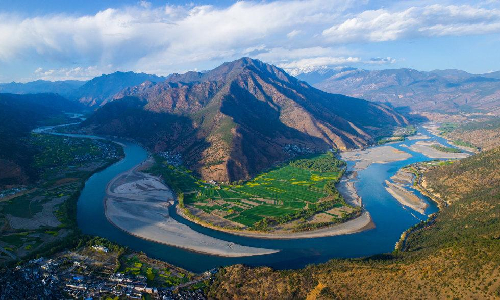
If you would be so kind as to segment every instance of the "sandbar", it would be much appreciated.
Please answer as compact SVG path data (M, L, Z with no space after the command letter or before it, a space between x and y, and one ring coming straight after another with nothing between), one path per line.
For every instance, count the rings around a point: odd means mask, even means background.
M395 148L391 146L380 146L378 147L370 148L362 150L358 150L346 152L341 152L341 159L348 161L354 161L355 163L354 170L361 170L366 168L370 165L374 163L386 163L405 160L413 156L412 155L404 151Z
M409 147L410 150L420 153L430 158L435 159L460 159L468 157L470 155L467 153L460 153L444 152L436 149L431 146L438 145L444 147L443 145L437 142L433 141L419 141Z
M386 180L386 190L399 202L403 205L409 207L414 210L424 215L425 210L428 206L428 204L413 193L405 188L399 184L392 183Z

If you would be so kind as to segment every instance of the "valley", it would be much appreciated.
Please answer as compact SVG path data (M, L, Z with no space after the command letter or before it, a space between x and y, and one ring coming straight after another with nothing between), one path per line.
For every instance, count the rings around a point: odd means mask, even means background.
M433 252L434 244L422 250L420 245L437 237L420 237L441 221L449 208L462 200L461 195L472 186L478 190L482 187L468 181L482 177L470 170L467 183L461 184L454 179L455 174L442 176L433 173L482 157L483 153L472 155L481 148L495 149L496 118L482 116L461 124L440 124L410 125L405 117L388 107L362 100L323 93L295 80L279 69L255 60L241 59L205 73L178 74L161 83L147 83L124 89L113 97L102 98L102 106L80 122L81 115L65 114L57 109L36 120L30 120L16 140L26 160L9 159L35 174L17 181L7 180L0 204L2 227L0 257L5 265L43 255L64 263L68 256L59 254L63 248L86 265L102 256L121 263L116 265L136 287L130 293L159 294L151 289L145 293L145 287L169 287L162 290L166 295L174 289L190 295L223 295L229 299L239 292L247 298L285 298L312 293L319 297L331 298L341 291L342 295L370 297L356 292L347 283L342 290L326 277L342 270L355 274L357 284L364 285L371 277L364 269L399 283L390 273L376 273L388 269L413 276L425 264L413 265L428 252L435 264L443 263L442 254ZM87 278L87 293L107 294L90 287L100 282L114 287L118 273L105 270L98 277L80 268L76 271ZM102 237L94 246L121 245L126 249L102 255L81 245L93 236ZM54 286L67 286L76 295L82 282L68 277L66 267L55 267L53 272L67 279L63 282L54 281ZM281 286L280 290L266 295L255 289L242 289L241 276L247 277L255 288L272 281ZM46 260L26 262L22 270L36 270L45 266ZM477 131L492 137L487 144L472 143ZM312 120L313 127L298 129L296 116ZM465 292L455 286L452 290L442 289L447 296ZM361 105L367 114L358 119L355 106ZM257 119L260 113L274 115L272 121ZM393 296L380 290L377 284L371 284L379 295ZM280 273L294 279L287 282L279 281ZM277 87L284 85L296 92L290 94ZM116 285L114 295L128 293ZM452 184L461 191L450 191L446 184ZM249 89L248 82L265 86ZM34 127L70 123L62 127ZM494 260L481 271L490 272ZM219 269L217 275L202 272ZM191 281L183 280L184 276L199 278ZM160 91L164 100L153 97ZM424 277L414 281L428 284ZM457 264L456 272L461 272L463 265ZM424 298L430 290L421 289ZM488 166L480 172L492 172ZM352 101L351 107L341 101ZM163 269L162 261L170 264Z
M139 165L141 169L148 170L154 170L158 167L151 169L145 165L140 166L147 158L147 153L138 146L131 146L128 142L124 142L126 157L121 163L93 176L89 181L82 193L79 203L79 209L78 213L79 225L83 232L89 234L102 236L136 249L151 249L146 252L155 257L161 258L160 249L165 249L166 253L172 253L173 248L154 243L148 240L155 240L161 235L143 240L135 238L120 231L110 223L108 218L103 211L100 217L91 212L99 209L104 204L98 200L104 198L107 183L120 174L131 174L116 181L121 183L116 186L111 184L113 191L117 188L125 193L129 193L133 190L136 190L131 194L136 195L130 199L128 203L135 200L139 194L144 194L149 200L154 198L147 197L148 193L159 193L166 188L154 189L148 192L156 183L146 184L144 179L151 175L140 176L135 179L136 175L131 176L132 173L122 173ZM387 213L387 208L383 209L376 204L379 200L372 202L373 195L371 191L367 193L362 190L357 190L363 200L363 206L370 212L376 227L363 233L356 233L350 239L350 235L344 235L328 237L334 232L337 234L342 234L358 232L358 228L369 229L374 227L370 225L370 216L365 222L367 214L363 214L360 218L352 220L340 225L335 225L331 227L317 230L320 235L316 235L315 231L306 231L295 236L292 232L288 237L285 235L278 236L279 239L288 238L294 238L296 242L306 238L311 241L302 240L305 247L301 252L310 247L311 243L321 242L318 236L326 236L325 238L332 239L329 247L322 247L328 252L325 252L325 258L335 253L342 256L344 251L362 251L361 254L366 250L379 252L384 250L370 249L352 248L359 241L369 239L380 239L383 235L385 240L388 234L393 237L393 241L397 239L402 231L406 230L408 222L415 224L418 220L410 213L400 214L398 218L400 218L398 226L390 225L390 227L386 227L385 217ZM155 226L160 228L169 223L168 218L164 222L159 219L155 220L153 216L157 214L169 215L174 221L187 225L192 229L201 233L223 240L230 241L237 245L239 244L252 247L264 247L270 249L281 249L280 252L273 255L266 255L255 257L239 258L239 260L248 264L262 264L280 266L284 257L287 265L290 264L290 258L296 255L287 244L278 240L274 241L265 236L267 232L263 234L259 233L254 236L260 239L250 239L240 232L229 231L232 234L221 233L198 226L194 223L188 222L176 213L175 210L163 209L158 210L159 206L155 211L151 210L149 216L135 213L138 217L143 218L143 223L147 218L149 224L142 225L136 228L151 228L143 232L155 232ZM199 268L210 268L214 263L229 262L230 260L225 259L221 260L213 258L211 262L200 260L203 256L193 252L191 253L184 251L182 256L180 255L176 257L169 256L164 258L173 263L183 266L188 260L193 263L188 265L188 269ZM164 179L167 186L172 186L172 190L182 191L179 189L197 185L192 176L185 170L182 176L164 175L160 178ZM310 168L314 166L319 167L324 164L314 162L317 160L328 159L332 159L333 156L324 155L310 159L300 159L291 162L297 166ZM361 169L357 170L359 178L355 185L359 185L361 180L374 180L366 178L364 175L365 170L375 167L384 166L386 169L391 163L380 164L380 161L373 161L374 165L369 163ZM393 163L401 164L408 161L408 158L420 160L425 158L424 156L412 158L417 154L413 154L406 157L399 158ZM163 158L157 158L169 172L179 172L179 167L164 164ZM395 211L405 212L388 193L384 191L388 198L393 203ZM127 204L122 206L128 210L137 212L143 209L135 209ZM169 197L162 197L164 207L171 207L168 202ZM405 152L392 147L382 146L389 149L394 148L388 152L399 153ZM212 184L208 183L198 182L212 188L215 191L220 191ZM84 221L92 214L94 222L90 223ZM380 245L390 249L393 242L383 245L379 243ZM384 190L382 178L379 178L380 187ZM342 226L343 224L354 231L347 231ZM432 207L427 213L432 213L436 207ZM150 200L145 202L141 201L143 208ZM178 247L185 248L185 245L173 244ZM431 134L427 132L419 132L420 135ZM415 140L412 141L408 140L403 143L415 143ZM336 165L327 164L328 169ZM124 223L126 227L134 221ZM353 172L352 165L349 169L350 174ZM178 202L184 202L187 198L182 198L183 200ZM172 163L176 160L167 159ZM307 262L307 260L298 263L301 264ZM343 241L338 244L335 240ZM368 154L371 150L379 148L370 148ZM395 146L403 148L403 147L396 144ZM170 241L165 243L172 245ZM358 225L352 225L353 222ZM152 227L143 227L145 226L154 226ZM119 203L124 200L119 200ZM348 247L351 243L351 248ZM146 212L149 210L142 210Z

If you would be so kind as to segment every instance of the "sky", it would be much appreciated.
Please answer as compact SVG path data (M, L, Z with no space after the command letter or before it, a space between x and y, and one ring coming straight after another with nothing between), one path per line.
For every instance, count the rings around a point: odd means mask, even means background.
M411 68L427 71L438 69L460 69L473 73L483 73L500 70L500 0L470 1L425 0L391 1L358 0L256 1L202 0L189 2L183 1L92 0L80 1L56 0L0 0L0 82L24 82L36 80L85 80L116 71L132 71L167 75L174 72L182 73L191 70L209 70L227 61L245 57L252 57L281 67L292 74L324 68L353 67L368 69Z

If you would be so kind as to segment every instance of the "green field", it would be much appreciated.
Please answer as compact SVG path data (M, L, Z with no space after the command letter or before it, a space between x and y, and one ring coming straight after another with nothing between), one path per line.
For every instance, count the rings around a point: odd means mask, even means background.
M160 175L164 181L178 193L183 195L179 205L198 208L204 211L244 225L253 228L261 227L263 221L271 223L284 223L294 219L308 217L320 211L343 205L343 200L329 182L336 183L342 176L345 163L338 159L331 153L295 160L257 176L252 180L239 184L210 184L197 179L188 171L182 167L177 168L167 164L164 160L156 156L157 164L150 171L155 174Z

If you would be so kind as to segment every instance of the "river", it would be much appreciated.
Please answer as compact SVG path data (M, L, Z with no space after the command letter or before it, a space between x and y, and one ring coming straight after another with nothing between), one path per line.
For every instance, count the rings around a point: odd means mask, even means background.
M179 222L186 224L196 231L213 237L243 245L280 250L280 252L268 255L237 258L228 258L201 254L137 238L122 231L111 224L107 219L104 212L104 200L106 185L117 175L132 168L146 159L148 155L147 151L136 143L120 141L124 148L125 156L122 160L95 174L88 179L78 201L77 217L79 226L83 233L103 237L137 251L141 251L151 257L160 259L194 272L200 272L220 266L240 263L253 266L264 265L279 269L298 268L314 263L321 263L333 258L351 258L368 256L392 251L402 232L422 220L426 219L428 215L437 211L437 205L417 192L415 193L428 202L429 206L423 215L402 206L384 189L384 182L396 173L398 169L412 163L429 160L426 156L412 151L402 145L410 146L418 140L407 140L389 145L412 154L411 159L383 164L373 164L358 172L358 180L355 185L363 201L364 206L370 213L376 228L364 232L348 235L308 239L280 240L259 239L232 235L202 227L177 215L174 208L170 209L171 216ZM443 138L435 136L422 127L417 131L447 146L451 146ZM97 137L73 134L67 136L98 138Z

